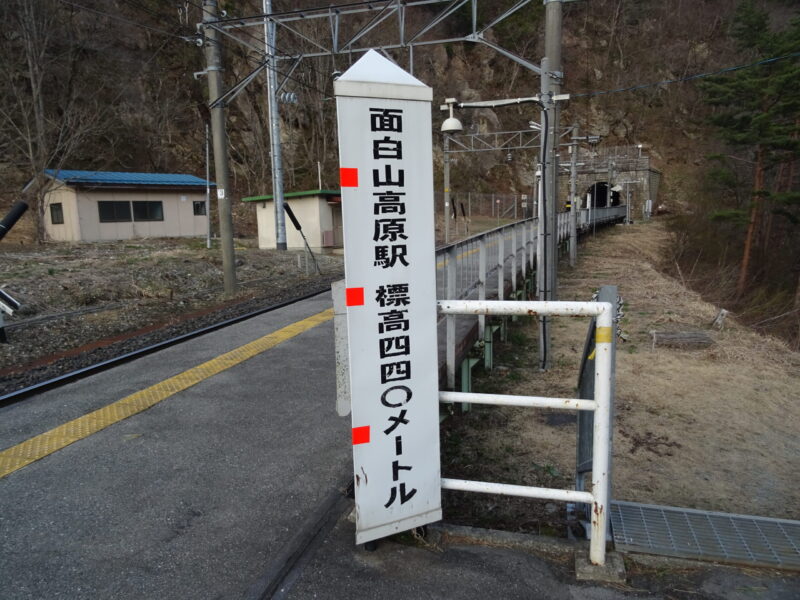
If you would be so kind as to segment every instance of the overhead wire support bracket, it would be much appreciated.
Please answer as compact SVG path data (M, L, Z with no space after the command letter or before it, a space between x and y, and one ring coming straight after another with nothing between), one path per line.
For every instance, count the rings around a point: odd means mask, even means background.
M406 44L409 44L422 35L433 28L455 11L471 0L452 0L452 2L427 24L424 26L406 41Z
M465 38L465 41L469 41L482 44L487 46L509 59L540 75L542 74L541 68L533 63L509 51L494 43L487 40L482 34L473 34Z
M303 59L303 55L301 53L295 60L286 73L282 73L283 77L282 81L278 85L276 89L276 93L281 91L284 86L286 82L290 80L292 75L299 65Z
M388 3L368 22L341 47L340 51L346 51L359 39L396 12L398 8L398 2L396 1L393 3Z
M517 3L480 30L477 34L478 36L482 37L484 33L525 6L530 3L531 0L519 0ZM473 30L475 30L475 25L476 15L473 13Z
M268 66L266 60L260 64L250 73L221 96L220 96L209 104L209 108L215 108L221 105L223 106L236 97L258 74ZM213 67L209 67L209 70L213 70Z

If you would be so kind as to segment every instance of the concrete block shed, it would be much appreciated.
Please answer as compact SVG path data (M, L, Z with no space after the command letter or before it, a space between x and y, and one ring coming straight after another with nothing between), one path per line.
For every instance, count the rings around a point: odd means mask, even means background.
M206 235L208 227L208 217L206 205L206 180L187 174L142 173L64 170L57 171L48 169L44 173L50 180L44 196L45 208L45 229L49 239L56 241L92 241L161 237L198 237ZM208 182L209 187L215 187L214 183Z
M291 208L297 218L308 241L309 246L313 249L328 248L338 248L343 246L341 199L340 190L309 190L283 194L285 202ZM272 194L242 198L243 202L254 203L256 208L259 248L267 249L276 248L275 217L275 207ZM295 229L287 215L286 226L287 248L292 249L304 248L303 240L299 232Z

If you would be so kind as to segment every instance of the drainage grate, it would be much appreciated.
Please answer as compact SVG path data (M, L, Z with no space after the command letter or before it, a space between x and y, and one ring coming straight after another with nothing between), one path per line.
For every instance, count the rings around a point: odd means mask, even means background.
M623 550L688 558L796 569L800 569L800 521L784 520L627 502L613 501L611 505L611 518L614 543L617 549Z

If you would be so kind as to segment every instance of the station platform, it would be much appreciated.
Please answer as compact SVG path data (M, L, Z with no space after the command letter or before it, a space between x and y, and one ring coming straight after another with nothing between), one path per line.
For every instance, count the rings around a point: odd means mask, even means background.
M321 294L124 364L0 409L0 571L3 599L141 599L388 598L581 598L614 599L642 597L642 585L659 598L676 586L697 590L697 598L734 598L743 586L759 586L770 598L795 599L800 580L796 574L771 572L743 574L733 567L661 565L654 580L616 587L576 580L570 557L586 547L565 541L489 532L475 536L458 528L437 525L424 540L409 534L380 542L373 553L354 543L355 526L348 517L354 506L346 491L352 477L349 419L336 416L333 316L330 294Z
M3 598L235 598L244 593L263 572L265 563L302 525L329 492L351 477L350 421L336 416L331 295L323 294L144 357L6 407L0 411L1 469L5 476L0 479L0 566ZM128 415L131 405L150 407ZM87 434L74 442L64 435ZM20 461L36 459L14 470Z

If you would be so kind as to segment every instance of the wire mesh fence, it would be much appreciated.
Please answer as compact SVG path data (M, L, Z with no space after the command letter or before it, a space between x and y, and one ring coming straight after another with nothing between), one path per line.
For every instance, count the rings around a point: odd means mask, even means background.
M477 193L473 192L451 193L450 204L445 212L443 192L435 192L434 197L434 205L436 228L436 239L437 245L453 242L504 225L535 216L533 199L527 194Z

